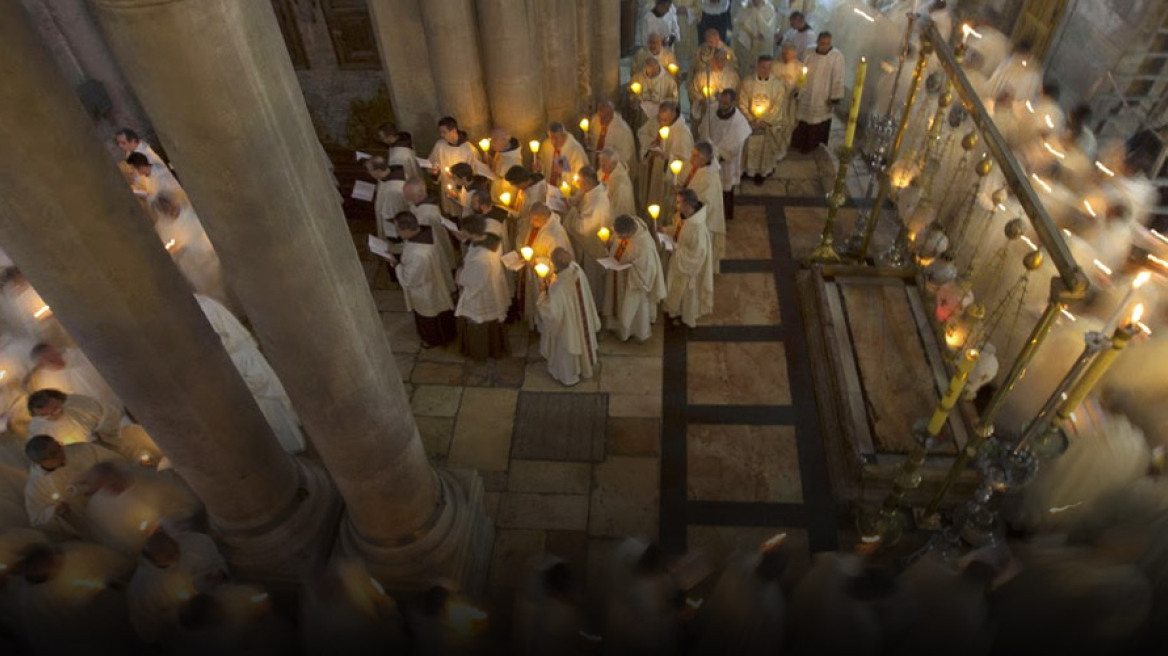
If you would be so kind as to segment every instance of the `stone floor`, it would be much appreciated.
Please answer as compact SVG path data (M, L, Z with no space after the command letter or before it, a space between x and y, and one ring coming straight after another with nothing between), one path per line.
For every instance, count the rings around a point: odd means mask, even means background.
M811 156L791 156L761 187L748 182L739 189L735 219L728 224L727 258L717 279L715 311L692 330L658 324L645 344L621 343L606 335L600 341L600 369L595 377L566 389L551 379L538 352L538 336L523 325L509 326L511 356L486 363L467 362L453 349L421 350L402 297L383 266L363 254L367 275L413 406L426 451L436 466L480 470L486 486L487 511L496 522L497 534L489 579L493 600L520 585L534 563L546 553L563 557L591 580L602 576L609 551L624 536L656 538L672 553L701 550L716 564L736 549L751 549L780 531L805 554L838 548L839 524L821 444L794 279L798 259L817 243L826 211L824 191L834 175L834 159L823 149ZM562 448L538 426L545 405L581 415L566 428L555 422ZM864 182L853 172L849 184L856 188ZM850 223L855 210L844 210L844 223Z

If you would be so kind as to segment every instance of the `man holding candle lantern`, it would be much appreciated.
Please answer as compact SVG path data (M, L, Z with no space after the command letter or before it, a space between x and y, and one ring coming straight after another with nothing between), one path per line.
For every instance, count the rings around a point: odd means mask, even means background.
M757 61L754 74L743 81L739 95L739 109L747 118L753 133L748 136L744 146L743 165L745 175L752 178L756 185L761 185L764 179L774 173L778 161L785 150L786 143L783 139L784 126L789 121L786 112L789 93L787 83L774 72L775 62L770 56L760 56Z
M607 243L611 237L611 233L605 234L600 231L611 231L612 225L612 211L606 190L594 168L586 167L579 172L579 185L582 193L573 198L574 209L569 213L567 225L574 248L575 258L587 276L596 305L603 305L603 290L604 269L597 261L606 257Z
M606 271L604 315L607 319L607 328L616 334L621 341L626 341L631 337L642 343L649 339L659 304L666 294L665 278L653 233L642 220L632 215L624 214L614 220L614 238L609 241L609 255L618 263L631 265L628 269Z
M582 378L591 378L598 363L598 349L596 335L601 327L589 282L580 266L574 262L568 249L558 248L553 251L551 259L557 273L540 294L538 303L541 331L540 354L547 359L549 374L564 386L576 385Z
M664 216L672 216L674 209L674 186L679 180L679 173L672 173L670 167L671 162L688 160L691 156L694 142L692 134L684 121L680 119L680 110L676 102L662 102L659 108L657 116L642 127L638 134L644 168L642 178L642 202L659 205Z
M828 143L834 107L842 100L844 93L844 72L845 60L842 52L833 47L831 32L820 32L816 49L805 55L804 62L807 71L805 87L799 93L797 114L798 122L790 145L803 154L807 154Z
M725 251L726 218L722 182L721 168L717 159L714 146L708 142L700 142L695 147L688 164L681 188L693 191L703 206L706 219L705 223L710 234L714 272L717 272Z
M682 189L677 194L676 203L680 209L674 224L663 229L677 245L669 261L667 277L667 292L664 301L664 312L676 326L682 323L692 328L697 326L697 319L713 311L714 291L714 271L713 248L708 227L706 210L692 189Z
M549 259L554 251L559 248L572 250L571 240L561 222L561 217L550 209L544 202L538 201L531 206L528 220L519 234L516 244L527 265L520 273L521 279L517 291L517 304L532 330L537 329L538 311L536 305L540 291L540 280L534 269L534 263Z
M589 162L586 152L574 136L568 133L563 123L553 121L548 128L548 137L542 144L536 159L538 170L544 174L551 185L558 186L565 181L572 183L574 175Z

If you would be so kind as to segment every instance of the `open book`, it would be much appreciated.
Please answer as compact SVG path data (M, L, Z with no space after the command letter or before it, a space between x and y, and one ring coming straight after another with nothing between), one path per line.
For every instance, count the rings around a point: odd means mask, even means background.
M376 188L374 184L364 181L359 180L355 181L351 197L358 200L373 201Z
M676 243L669 234L662 232L658 232L657 235L658 240L667 252L673 252L676 248Z
M598 259L596 262L606 269L614 271L622 271L631 268L632 264L621 263L611 257L605 257L607 258Z
M514 250L505 254L501 258L502 262L506 268L512 271L518 271L524 268L525 262L520 254Z
M368 247L372 253L396 265L397 261L396 256L390 250L390 244L386 240L379 238L374 235L368 235Z

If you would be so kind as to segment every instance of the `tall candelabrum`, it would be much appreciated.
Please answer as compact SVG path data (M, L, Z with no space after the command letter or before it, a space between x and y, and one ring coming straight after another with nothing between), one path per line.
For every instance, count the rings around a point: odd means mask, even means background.
M846 177L854 155L854 140L868 63L863 56L859 62L853 86L853 95L846 128L844 144L839 151L839 165L832 193L828 199L829 209L820 244L807 256L807 263L832 264L839 263L842 259L833 244L835 228L839 210L846 201Z

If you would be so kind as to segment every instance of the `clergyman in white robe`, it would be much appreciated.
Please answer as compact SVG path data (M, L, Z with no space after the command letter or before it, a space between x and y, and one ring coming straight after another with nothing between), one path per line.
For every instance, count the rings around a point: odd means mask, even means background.
M45 389L57 389L69 395L82 395L96 400L102 407L103 425L115 426L120 425L124 412L124 404L81 350L75 347L59 348L49 344L41 344L33 349L36 366L28 376L24 385L29 393Z
M178 629L180 609L197 593L206 593L226 577L228 568L213 540L205 534L193 532L162 530L150 536L127 590L131 624L140 638L147 643L164 641Z
M709 159L708 154L702 150L711 146L704 142L695 148L695 157L691 160L689 172L687 173L684 187L695 192L699 200L703 204L706 216L705 223L710 233L712 250L712 256L716 273L725 253L726 225L724 199L722 191L722 177L720 167L716 160Z
M403 290L407 309L415 315L415 326L424 349L447 345L456 338L453 298L456 287L450 269L446 267L435 244L433 229L419 225L418 219L411 214L402 214L398 222L398 228L405 241L401 258L395 266L395 272Z
M299 420L283 386L273 369L259 350L256 340L228 309L213 299L195 295L200 307L223 344L229 356L251 392L264 416L284 450L289 453L300 453L305 449L306 444Z
M552 254L557 271L554 279L540 298L538 303L541 328L540 354L547 359L549 374L560 383L568 386L575 385L582 378L591 378L598 361L596 333L602 328L586 275L566 251L561 249Z
M117 453L94 444L82 443L62 446L47 444L45 448L50 454L31 465L25 488L25 505L30 525L34 528L63 537L75 537L88 536L89 532L84 517L89 498L80 488L82 477L95 465L101 462L126 462ZM33 439L41 442L40 438Z
M634 133L624 118L617 114L612 101L603 101L590 121L590 128L587 134L587 146L590 152L598 155L607 148L613 150L619 154L624 162L634 161L637 154ZM600 160L594 160L598 165Z
M712 144L716 161L720 169L721 183L721 191L724 196L723 205L726 219L733 219L733 192L741 180L743 153L746 141L751 135L753 130L746 116L736 107L737 93L733 90L726 90L720 95L719 107L704 125L706 129L703 138ZM724 252L724 246L719 256Z
M613 215L618 216L624 214L637 215L637 208L633 183L627 165L621 155L613 149L606 148L599 155L599 161L598 174L607 191L611 209Z
M741 83L738 100L739 110L751 121L754 128L745 143L742 162L745 175L757 178L769 176L775 171L779 157L786 152L787 142L784 137L791 118L788 111L789 86L782 78L774 72L774 61L760 59L756 67L756 72Z
M590 168L580 175L581 194L576 197L578 203L568 217L566 228L573 243L575 261L583 270L591 287L595 304L599 306L603 304L603 291L604 269L597 261L607 256L606 248L607 242L600 237L599 233L602 228L611 232L613 217L607 191L594 170Z
M219 259L193 208L188 204L182 204L168 196L159 196L154 203L157 219L154 225L157 234L182 274L195 292L214 298L225 304L230 302L224 283Z
M583 168L589 165L589 159L584 148L575 137L568 133L562 123L553 123L549 128L548 138L542 143L536 159L538 166L537 170L544 175L551 186L558 187L564 182L574 183L574 176Z
M488 234L484 217L475 215L464 220L464 228L471 237L471 242L456 280L461 292L454 312L458 320L460 350L469 357L478 361L505 356L510 350L502 325L506 318L511 304L511 293L499 248L501 240L495 235Z
M828 142L834 106L844 97L844 75L845 61L843 53L831 46L831 37L823 36L816 49L808 51L803 60L804 65L807 70L805 87L799 92L797 111L798 123L792 137L791 146L805 154Z
M439 188L445 190L455 183L450 170L455 164L464 163L472 166L479 158L478 150L468 142L466 133L460 130L454 118L446 117L439 121L439 134L441 138L434 145L428 159L434 165L433 173L438 177ZM442 193L442 210L448 215L455 215L455 204L447 193Z
M531 210L530 218L516 243L519 248L532 248L532 262L520 272L523 281L518 287L522 310L530 328L534 330L538 327L538 312L537 303L540 292L540 280L534 269L534 263L550 260L552 254L558 247L570 251L573 247L569 236L562 224L560 216L552 211L543 203L537 203Z
M747 4L738 14L734 35L735 48L741 66L747 69L743 73L747 72L761 56L772 56L774 52L777 27L777 13L770 0L748 0Z
M665 277L654 234L641 219L630 215L617 216L614 222L614 236L609 245L611 256L617 263L631 265L628 269L607 271L604 314L607 319L607 328L615 333L622 342L631 337L642 343L650 338L659 305L666 295Z
M94 540L130 558L136 558L151 533L164 520L175 525L192 526L202 513L202 504L172 470L161 472L135 465L120 466L104 462L90 469L81 484L91 496L84 512Z
M698 318L713 312L714 288L713 281L715 269L711 236L707 224L706 208L701 206L692 190L684 190L683 194L683 206L677 222L666 230L677 245L669 260L667 279L667 293L663 306L666 314L690 327L696 327Z
M648 121L638 133L641 150L640 155L643 166L641 181L642 189L641 197L646 206L653 204L660 205L661 215L667 220L674 212L674 188L680 178L671 171L670 166L673 161L687 162L691 156L694 144L693 136L685 121L681 120L677 103L662 103L655 121ZM670 128L666 137L661 134L661 127Z

